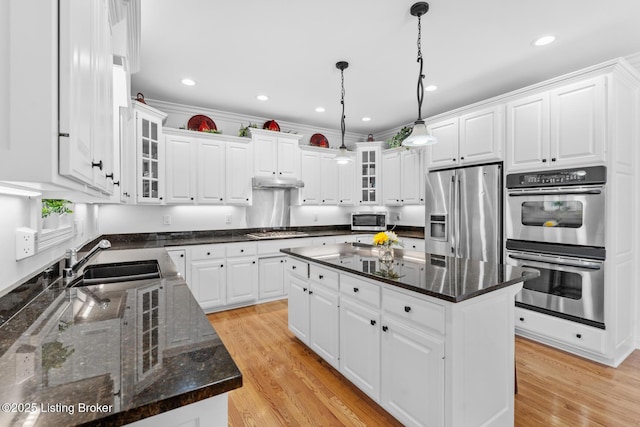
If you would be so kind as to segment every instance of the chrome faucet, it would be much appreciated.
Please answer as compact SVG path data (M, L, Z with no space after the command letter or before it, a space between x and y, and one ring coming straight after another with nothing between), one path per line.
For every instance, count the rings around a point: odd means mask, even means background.
M94 256L98 251L109 249L111 245L110 241L103 239L90 250L86 254L86 255L79 260L77 258L77 248L71 248L66 250L65 257L65 267L63 273L65 278L72 278L78 270Z

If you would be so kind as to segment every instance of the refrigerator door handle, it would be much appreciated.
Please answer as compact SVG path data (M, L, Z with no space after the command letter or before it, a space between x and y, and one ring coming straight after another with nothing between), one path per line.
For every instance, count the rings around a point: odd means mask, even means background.
M451 256L455 256L456 252L457 237L456 232L456 202L457 198L456 193L456 176L455 174L451 177L450 196L449 209L450 215L449 222L450 244L451 242L450 252Z
M461 198L462 196L461 185L461 181L460 176L456 173L456 205L457 203L456 210L456 222L455 226L456 230L456 239L457 243L456 250L456 257L461 257L460 239L460 235L462 216L461 210L462 206L462 202Z

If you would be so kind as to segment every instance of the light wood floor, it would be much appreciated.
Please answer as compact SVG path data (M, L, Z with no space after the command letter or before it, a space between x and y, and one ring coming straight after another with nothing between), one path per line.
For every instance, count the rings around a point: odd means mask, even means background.
M236 426L395 426L400 424L385 411L293 336L287 329L287 304L286 300L212 314L208 317L243 373L243 387L229 393L229 426ZM516 336L516 354L519 392L515 397L515 426L534 426L640 426L640 351L636 351L617 369L609 368Z

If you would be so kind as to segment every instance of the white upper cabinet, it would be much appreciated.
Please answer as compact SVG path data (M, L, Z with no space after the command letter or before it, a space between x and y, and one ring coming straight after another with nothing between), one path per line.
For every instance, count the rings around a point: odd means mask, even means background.
M225 152L226 144L220 141L198 140L197 147L197 181L196 201L200 204L220 204L224 202L225 198L225 163L226 157Z
M289 134L260 129L251 128L251 133L255 151L254 162L254 176L268 176L284 178L294 178L298 179L300 176L300 159L298 145L302 135Z
M320 164L321 169L320 178L320 186L321 192L320 203L328 205L338 205L338 188L339 182L338 180L339 166L335 158L336 152L331 152L329 153L321 153Z
M383 151L382 156L382 171L383 177L382 192L384 205L389 206L396 206L416 204L420 204L422 200L422 187L421 182L424 178L422 174L422 164L421 149L394 148L394 149Z
M428 131L437 138L438 143L427 147L427 166L431 169L502 160L504 142L503 133L503 107L499 105L494 105L428 124Z
M509 142L507 153L507 172L519 170L533 170L548 167L561 167L587 165L604 162L604 152L606 132L606 76L597 76L510 101L507 105L507 138Z
M253 166L253 143L248 143L244 142L228 142L226 146L226 162L225 185L226 190L225 203L236 205L250 205L252 202L252 185L251 181Z
M300 189L300 203L305 204L320 204L321 196L321 152L305 146L301 151L300 157L301 173L301 179L304 183L304 187Z
M195 199L195 191L196 185L195 174L195 170L192 166L195 159L196 151L196 144L195 139L181 136L168 135L165 137L166 167L166 186L167 192L166 203L192 203Z
M353 206L355 203L356 167L356 163L353 161L343 164L338 164L338 205L343 206Z

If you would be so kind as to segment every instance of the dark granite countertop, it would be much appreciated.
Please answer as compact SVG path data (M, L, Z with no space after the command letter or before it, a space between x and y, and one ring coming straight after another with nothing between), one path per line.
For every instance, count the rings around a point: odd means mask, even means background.
M60 265L56 264L2 298L2 309L25 293L31 296L26 306L8 313L0 328L0 401L4 404L16 404L14 412L4 410L0 415L0 426L24 426L33 409L40 410L34 426L111 426L125 424L230 391L243 385L241 373L164 249L110 250L102 252L92 259L88 265L124 261L157 260L162 278L77 287L65 286L59 275ZM98 405L82 412L81 404Z
M103 238L109 239L114 249L154 248L174 246L183 246L194 245L273 240L274 239L262 239L258 240L250 238L247 234L263 231L270 231L274 229L232 229L228 230L198 231L153 233L137 233L104 235L87 244L84 248L89 248ZM313 227L290 227L274 230L282 230L304 232L306 236L289 237L289 239L343 235L348 234L375 234L375 231L351 231L349 226L317 226ZM394 230L400 237L424 239L424 227L397 226Z
M459 258L393 248L394 257L388 268L379 261L378 256L380 248L370 245L342 243L344 244L310 247L303 247L282 249L281 252L298 258L403 288L450 302L460 302L535 277L539 274L536 270Z

